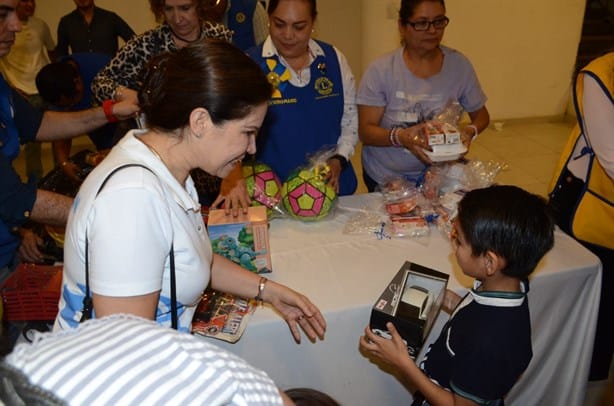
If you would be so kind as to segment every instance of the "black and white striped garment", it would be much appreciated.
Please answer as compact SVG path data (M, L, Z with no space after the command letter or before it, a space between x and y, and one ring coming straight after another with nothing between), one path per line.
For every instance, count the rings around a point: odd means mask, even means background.
M75 330L67 330L57 333L42 333L35 336L32 344L19 344L4 361L24 373L32 383L51 392L68 403L75 405L281 405L282 401L276 385L264 372L253 367L240 358L200 338L155 324L147 320L125 315L116 315L109 317L90 320L82 324Z

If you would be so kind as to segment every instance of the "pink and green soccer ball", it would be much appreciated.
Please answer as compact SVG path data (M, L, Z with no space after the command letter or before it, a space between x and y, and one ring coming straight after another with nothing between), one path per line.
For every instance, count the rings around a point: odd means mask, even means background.
M282 200L285 210L293 217L305 221L316 221L325 218L329 213L333 205L337 195L333 188L327 184L319 177L309 170L302 170L292 172L282 186L281 195Z
M257 162L252 165L248 163L243 165L243 175L245 179L247 190L249 195L252 200L252 204L256 206L262 205L270 208L277 205L281 197L281 183L278 177L272 169L266 164Z

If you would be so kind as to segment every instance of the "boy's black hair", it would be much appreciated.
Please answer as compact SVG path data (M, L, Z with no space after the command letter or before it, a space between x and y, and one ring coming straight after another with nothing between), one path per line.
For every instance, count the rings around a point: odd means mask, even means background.
M59 102L62 96L69 98L74 97L77 92L75 81L79 76L78 69L73 62L66 60L64 61L51 63L43 67L36 76L35 81L39 94L43 100L50 104L55 105Z
M514 186L499 185L471 191L466 194L459 204L457 221L470 246L475 257L491 251L505 259L506 265L502 271L505 275L522 279L529 275L535 268L540 260L552 247L554 243L554 221L549 211L545 199Z
M338 402L328 395L324 393L314 389L308 388L293 388L285 391L285 394L294 402L296 406L341 406Z

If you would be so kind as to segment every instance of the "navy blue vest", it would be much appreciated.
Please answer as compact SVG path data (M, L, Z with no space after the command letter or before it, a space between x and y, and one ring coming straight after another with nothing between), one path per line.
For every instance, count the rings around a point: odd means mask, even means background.
M253 19L258 0L231 0L231 4L228 13L228 28L234 31L232 39L233 44L244 51L256 45L253 24Z
M272 167L283 182L292 170L308 163L308 156L328 146L335 147L341 133L341 122L344 105L343 87L341 73L336 52L333 47L325 43L317 41L324 51L325 56L317 56L310 66L311 80L307 86L298 88L288 82L289 72L285 73L286 68L281 64L277 56L262 59L262 45L249 50L247 54L259 63L271 80L271 76L280 78L279 83L269 103L269 108L258 138L256 158ZM339 195L353 194L357 186L357 180L351 163L341 172Z

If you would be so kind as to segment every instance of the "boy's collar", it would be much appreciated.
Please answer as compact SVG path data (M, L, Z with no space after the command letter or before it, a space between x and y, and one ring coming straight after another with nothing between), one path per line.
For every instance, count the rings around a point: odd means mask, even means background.
M473 288L470 292L476 302L483 305L502 307L516 307L522 305L529 290L529 285L527 280L520 281L520 292L485 291L477 291L481 284L481 282L475 279Z

